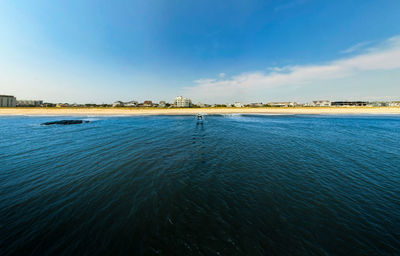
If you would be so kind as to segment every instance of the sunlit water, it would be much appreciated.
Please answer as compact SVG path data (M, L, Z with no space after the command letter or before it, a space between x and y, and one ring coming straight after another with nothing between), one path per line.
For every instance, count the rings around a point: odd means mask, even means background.
M227 115L223 116L207 116L203 124L197 124L193 116L104 117L94 118L81 117L91 123L68 126L40 126L43 122L64 119L69 117L0 117L0 255L125 255L388 255L400 253L400 116L289 116Z

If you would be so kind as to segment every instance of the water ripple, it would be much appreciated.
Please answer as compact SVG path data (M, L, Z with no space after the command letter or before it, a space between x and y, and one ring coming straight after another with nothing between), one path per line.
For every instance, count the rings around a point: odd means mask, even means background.
M82 117L92 122L83 125L46 127L39 125L55 117L0 117L0 255L134 254L139 255L393 255L400 251L399 235L400 224L400 156L400 116L328 116L208 115L202 124L196 124L195 118L187 116L110 117L104 118Z

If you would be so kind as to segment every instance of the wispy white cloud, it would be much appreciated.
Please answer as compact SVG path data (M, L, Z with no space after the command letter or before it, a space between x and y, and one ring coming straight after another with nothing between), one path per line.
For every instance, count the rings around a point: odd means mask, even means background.
M220 73L219 76L220 78L224 78L226 75L226 73Z
M354 45L340 52L345 54L349 53L352 53L358 51L362 49L368 45L369 45L373 42L370 41L366 42L362 42Z
M303 65L279 67L271 67L268 72L254 71L256 72L245 73L225 79L200 79L196 81L194 86L185 88L187 94L202 98L208 98L211 96L216 99L226 99L230 96L241 95L261 89L295 86L305 86L316 81L331 80L352 76L367 71L400 69L400 35L389 39L369 49L362 54L356 56L334 60L323 64L313 65Z

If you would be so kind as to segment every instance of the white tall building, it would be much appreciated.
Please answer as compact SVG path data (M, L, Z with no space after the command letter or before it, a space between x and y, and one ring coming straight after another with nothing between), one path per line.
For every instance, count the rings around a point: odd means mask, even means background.
M175 98L174 102L174 106L177 107L191 107L192 103L190 99L182 97L183 96L179 96Z
M14 96L4 95L0 95L0 107L16 107L17 102L15 97Z

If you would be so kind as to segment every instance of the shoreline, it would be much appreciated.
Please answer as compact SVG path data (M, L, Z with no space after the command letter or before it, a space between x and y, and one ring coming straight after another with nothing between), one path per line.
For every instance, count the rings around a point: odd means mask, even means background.
M400 107L297 107L292 107L242 108L172 108L168 109L148 108L64 108L43 108L33 107L31 108L0 108L0 116L18 116L22 115L29 116L105 116L127 116L150 115L181 115L212 114L278 114L286 115L284 114L294 115L298 114L309 115L353 115L351 114L360 115L395 115L400 114Z

